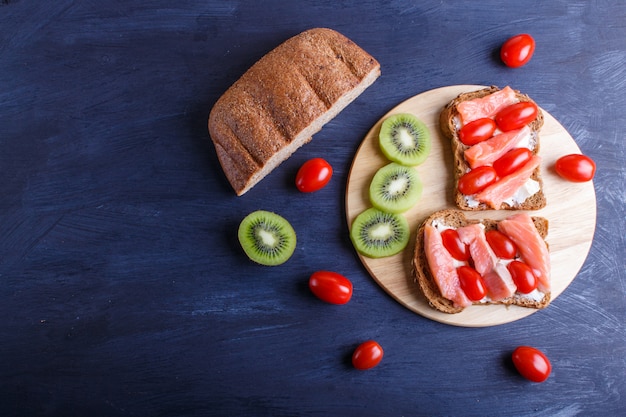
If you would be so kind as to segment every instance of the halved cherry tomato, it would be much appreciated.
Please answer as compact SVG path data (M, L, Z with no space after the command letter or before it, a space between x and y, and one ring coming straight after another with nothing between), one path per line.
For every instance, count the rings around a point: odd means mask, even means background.
M497 230L490 230L485 233L486 239L489 245L498 257L504 259L513 259L517 253L517 247L513 241L507 236L501 232Z
M528 148L523 147L512 149L506 153L493 163L493 167L496 171L499 177L503 177L516 171L527 163L532 157L532 152Z
M508 106L501 110L496 114L495 121L498 128L502 131L509 131L521 128L531 122L537 117L538 109L536 105L532 102L527 102L523 101Z
M464 265L457 268L457 273L459 277L461 288L470 301L480 301L486 294L486 287L482 276L474 268Z
M537 288L538 283L537 279L532 270L528 265L520 261L514 260L508 264L507 268L511 274L513 281L517 287L517 290L522 293L527 294L531 292Z
M441 234L444 247L448 250L452 257L460 261L469 261L470 255L468 245L464 244L459 237L458 232L454 229L445 229Z
M300 168L296 176L296 185L299 190L307 193L317 191L327 185L331 178L333 171L331 165L325 160L321 158L314 158L305 162Z
M497 174L494 168L490 166L480 166L468 172L458 179L458 190L465 195L472 195L478 193L491 184L495 182L497 178Z
M459 138L462 143L469 146L476 144L492 137L496 127L495 122L489 118L481 118L464 125L459 131Z
M573 182L583 182L590 181L594 177L596 169L596 165L594 161L586 155L576 154L572 154L561 157L557 160L555 166L556 172L563 178Z
M384 352L381 346L375 340L369 340L364 342L357 347L353 353L352 358L352 363L354 367L360 370L366 370L377 366L383 358Z
M522 376L531 381L536 382L543 382L549 377L552 367L550 362L545 354L538 349L528 346L519 346L512 352L512 360L515 367Z
M514 68L524 66L531 58L535 49L535 40L530 34L520 34L510 38L504 42L501 48L500 56L505 65Z
M309 279L309 287L313 294L322 300L332 304L346 304L351 298L353 291L353 286L350 280L344 276L338 273L329 271L317 271L312 274Z

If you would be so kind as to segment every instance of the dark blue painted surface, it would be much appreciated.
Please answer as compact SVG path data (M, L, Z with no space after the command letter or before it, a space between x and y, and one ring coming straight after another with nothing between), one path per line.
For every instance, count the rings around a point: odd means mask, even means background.
M626 412L626 371L625 174L626 6L622 1L482 2L424 1L291 2L275 1L57 1L5 0L0 6L0 414L6 416L358 415L363 416L565 416L618 415ZM467 329L442 325L413 314L388 297L365 272L349 243L343 201L350 162L363 136L382 115L404 99L436 87L464 83L511 85L528 93L567 128L583 151L598 161L596 184L598 211L596 235L589 256L575 282L546 310L512 324L482 329ZM245 196L237 199L223 176L206 130L206 117L215 100L259 57L295 33L316 26L332 27L351 38L381 61L383 76L289 160ZM238 245L235 231L242 217L256 209L275 210L291 220L300 243L292 260L279 268L263 268L248 262ZM346 274L355 284L355 297L345 306L322 305L305 287L308 275L317 269L331 269ZM529 384L515 373L506 357L519 343L539 346L553 360L553 375L543 384ZM326 156L336 173L328 187L313 195L300 194L292 184L297 167L312 156ZM534 59L521 69L505 69L497 59L497 48L509 35L530 32L538 42ZM353 371L348 359L356 344L368 338L376 338L387 352L381 366L367 372Z

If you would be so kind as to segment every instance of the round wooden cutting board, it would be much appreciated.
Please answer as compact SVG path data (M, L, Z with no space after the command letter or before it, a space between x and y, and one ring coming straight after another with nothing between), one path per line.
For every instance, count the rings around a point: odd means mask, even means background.
M449 141L443 138L439 131L438 116L443 107L458 94L483 88L477 85L458 85L435 89L417 95L399 104L379 120L367 134L355 155L349 175L346 193L346 213L349 227L357 215L371 206L368 196L369 183L377 170L389 162L378 147L378 135L382 121L391 114L406 112L414 114L429 127L432 138L432 148L427 160L416 168L423 182L423 192L421 200L411 209L404 213L411 227L411 240L406 249L395 256L379 259L372 259L359 255L364 266L379 285L400 303L416 313L436 321L452 325L471 327L491 326L512 322L541 310L512 306L491 305L487 306L472 306L457 314L444 314L430 307L413 280L411 263L417 228L432 212L448 208L455 208L453 193L452 155ZM565 181L554 172L554 163L562 155L581 152L574 140L559 122L543 109L545 120L540 136L544 190L547 200L547 207L529 214L546 217L549 221L549 232L547 239L549 245L552 273L552 302L567 288L582 267L591 246L596 223L596 202L593 182L575 183ZM501 219L513 213L512 211L492 211L466 212L466 217L477 219L484 218Z

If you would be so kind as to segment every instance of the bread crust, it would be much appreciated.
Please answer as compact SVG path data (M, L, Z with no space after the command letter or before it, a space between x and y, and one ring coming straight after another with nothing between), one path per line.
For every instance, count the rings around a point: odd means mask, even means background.
M454 209L443 209L432 214L420 224L417 232L412 263L413 277L430 306L444 313L454 314L463 311L463 307L455 306L452 301L443 297L429 268L424 249L424 227L436 220L455 228L466 226L471 224L482 223L485 227L485 231L496 229L498 221L491 219L474 220L468 219L462 211ZM511 297L498 301L476 302L472 305L491 305L495 304L514 305L523 307L541 309L547 307L550 302L551 294L547 293L539 302L517 293ZM532 215L533 222L541 237L545 240L548 233L548 219Z
M486 203L480 203L476 206L468 205L464 195L458 191L458 180L468 171L469 166L464 157L464 153L469 147L461 142L458 136L458 130L455 123L460 117L456 106L461 102L483 97L501 90L496 85L474 91L462 93L448 103L441 112L439 120L440 129L444 137L450 140L453 154L454 166L454 197L457 207L463 210L472 211L490 210L491 209ZM505 202L501 205L500 209L507 210L537 210L546 206L547 201L544 193L540 167L537 167L532 173L531 178L539 183L540 187L539 191L522 202L511 205ZM537 118L528 125L536 140L536 146L531 152L536 155L540 149L539 132L544 122L544 115L538 106L538 113ZM518 90L514 90L517 98L520 102L532 102L536 104L528 95L522 93Z
M217 101L209 114L208 127L220 163L227 178L238 195L242 195L300 147L311 140L312 135L350 103L380 75L380 65L374 58L349 39L334 30L323 28L314 28L301 33L289 39L265 55L238 79Z

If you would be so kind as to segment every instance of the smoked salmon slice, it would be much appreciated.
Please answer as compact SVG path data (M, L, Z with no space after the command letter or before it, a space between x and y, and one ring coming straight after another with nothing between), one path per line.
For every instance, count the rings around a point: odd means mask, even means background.
M487 117L492 118L502 109L517 102L515 91L508 86L503 88L503 89L483 97L462 102L457 105L457 110L460 114L462 123L465 124L478 119Z
M551 288L550 279L550 261L549 252L546 243L537 230L530 215L526 213L519 213L508 217L498 223L498 230L512 239L517 246L523 262L530 266L538 281L538 290L545 293L549 292Z
M464 156L469 165L473 169L485 165L491 165L502 156L517 145L524 138L530 135L530 128L526 125L520 129L504 132L496 135L482 142L476 144L464 151Z
M424 248L429 268L442 295L453 302L455 306L467 307L472 304L463 291L460 286L460 281L456 270L455 263L453 258L445 247L440 233L436 228L431 225L424 226Z
M474 262L474 267L482 276L486 286L488 295L492 300L497 301L510 297L515 293L517 288L513 281L508 269L503 265L498 264L498 258L489 245L486 239L484 228L478 223L458 228L457 232L461 241L469 246L471 257Z
M539 166L541 159L538 155L533 155L527 163L516 171L498 180L480 192L476 194L474 198L479 201L485 203L494 209L499 209L502 203L506 200L514 196L517 191L530 179L534 170Z

